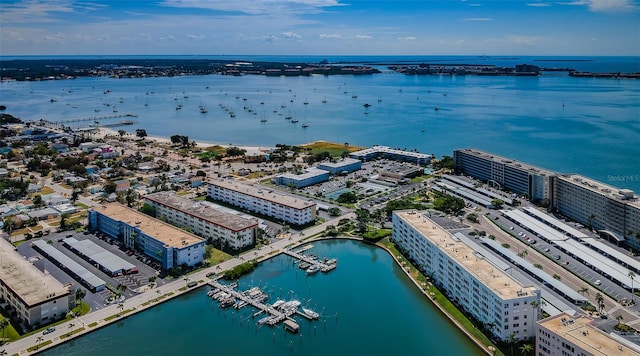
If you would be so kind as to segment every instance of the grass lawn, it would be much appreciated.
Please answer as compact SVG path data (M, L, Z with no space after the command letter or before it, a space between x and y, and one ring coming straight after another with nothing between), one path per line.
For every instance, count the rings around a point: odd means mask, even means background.
M343 151L353 152L358 151L363 149L362 147L352 146L346 146L343 144L319 141L307 144L301 146L306 149L310 149L310 154L317 154L326 151L333 157L340 157Z
M75 206L80 208L83 209L87 209L90 207L85 204L78 202L77 203L76 201Z
M206 254L210 256L208 260L209 260L210 266L213 266L223 262L231 259L233 256L229 254L223 252L217 249L210 245L205 246L206 250Z
M45 186L41 189L40 193L41 195L45 195L54 193L56 191L52 188L47 186Z
M372 231L368 231L362 236L366 239L381 239L388 236L391 236L392 232L390 229L375 229Z

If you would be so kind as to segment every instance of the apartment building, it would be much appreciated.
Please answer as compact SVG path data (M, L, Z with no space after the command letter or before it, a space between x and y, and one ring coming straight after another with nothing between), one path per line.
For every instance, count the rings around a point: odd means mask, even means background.
M385 146L379 146L377 145L370 148L350 153L348 157L365 162L381 158L404 162L409 162L424 166L430 164L433 157L432 155L417 152L395 149Z
M258 223L257 219L248 219L238 215L218 210L208 205L180 197L171 190L145 195L145 202L155 209L156 217L164 220L177 227L188 227L195 234L211 241L221 242L226 247L237 250L254 245L257 233Z
M270 217L276 221L281 221L295 225L304 225L314 222L316 218L316 203L312 201L279 193L268 188L250 185L241 183L234 180L222 179L209 181L208 190L208 196L215 200L223 202L248 211Z
M632 345L621 338L618 340L597 328L592 325L593 319L580 315L572 316L566 313L562 313L539 321L536 326L536 346L535 355L540 356L564 356L615 355L623 356L634 355L636 356L640 354L640 346L636 345Z
M559 213L605 234L619 241L624 241L630 246L640 250L640 237L636 234L640 234L640 198L632 190L616 188L583 176L573 174L556 176L555 193L556 198L552 205Z
M159 262L165 270L182 265L193 266L203 262L205 251L206 240L202 238L147 215L126 207L117 203L111 203L92 208L88 213L89 229L93 231L98 231L112 238L122 241L126 247L139 251Z
M70 290L70 286L62 284L51 275L44 273L15 251L14 246L4 239L0 239L0 296L8 305L9 313L16 312L18 321L29 326L39 326L64 318L70 309L75 306L75 294Z
M504 157L470 148L454 150L453 158L455 170L461 173L487 182L491 185L497 186L501 189L510 191L520 195L527 195L531 201L550 202L554 199L553 194L553 179L557 174L555 172L517 161Z
M447 294L449 299L486 326L491 326L492 333L501 340L506 341L512 335L519 340L533 338L540 304L540 291L533 286L525 286L483 257L477 252L431 220L424 213L414 210L394 211L392 237L395 243L414 261L424 273L431 276L435 285Z

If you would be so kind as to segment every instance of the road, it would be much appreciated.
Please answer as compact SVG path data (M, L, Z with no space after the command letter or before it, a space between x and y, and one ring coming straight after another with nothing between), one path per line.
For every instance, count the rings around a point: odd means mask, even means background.
M55 331L45 335L38 333L4 345L4 349L8 355L27 355L38 351L28 351L28 348L41 344L40 351L59 345L73 338L77 337L141 311L156 306L160 301L154 303L153 299L163 296L162 302L188 292L193 289L183 287L190 281L204 281L198 285L203 285L209 279L206 275L212 272L217 273L230 269L248 260L256 259L261 260L269 258L278 254L289 247L302 243L306 238L322 232L330 225L336 225L342 219L355 219L355 214L350 213L316 226L311 227L298 234L294 234L289 238L277 240L269 245L250 251L217 265L198 271L176 280L130 298L123 303L121 309L118 304L113 304L101 309L77 318L73 321L57 325ZM72 335L64 338L60 337L71 332L76 332ZM118 315L123 311L131 310L124 315ZM51 341L46 346L42 344ZM174 294L168 296L169 292Z

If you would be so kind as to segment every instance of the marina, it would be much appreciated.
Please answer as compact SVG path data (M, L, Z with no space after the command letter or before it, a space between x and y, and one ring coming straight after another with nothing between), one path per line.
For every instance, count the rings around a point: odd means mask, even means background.
M215 280L210 280L209 284L212 288L206 295L218 301L221 308L226 308L233 305L234 309L240 309L246 306L250 306L258 310L251 315L255 317L263 314L267 314L256 322L257 325L263 325L274 326L284 321L285 330L296 333L299 329L299 326L291 316L301 311L297 310L301 303L296 300L288 301L278 300L272 305L263 303L268 299L268 295L258 287L253 287L246 291L242 292L234 289L238 285L227 285L220 283ZM302 311L305 317L315 315Z

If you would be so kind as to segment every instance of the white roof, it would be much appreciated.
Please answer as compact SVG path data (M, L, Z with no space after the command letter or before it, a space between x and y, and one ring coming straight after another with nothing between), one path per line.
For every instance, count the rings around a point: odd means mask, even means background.
M557 229L564 232L568 233L574 237L579 238L587 238L588 236L580 231L549 215L533 207L526 207L522 209L527 213L540 219L555 227Z
M534 232L545 239L554 242L559 241L563 241L569 239L570 237L563 234L562 232L558 231L544 223L531 216L526 214L519 210L499 210L502 214L524 226L525 228Z

